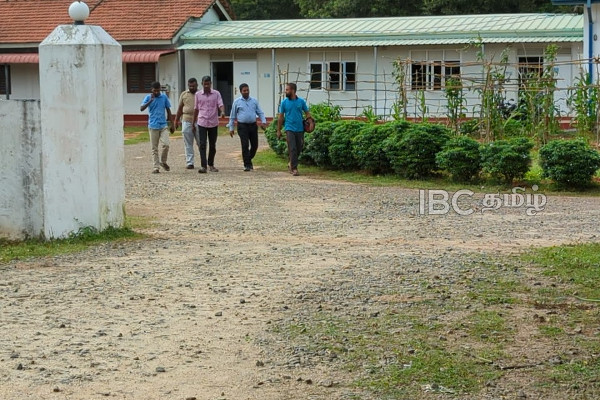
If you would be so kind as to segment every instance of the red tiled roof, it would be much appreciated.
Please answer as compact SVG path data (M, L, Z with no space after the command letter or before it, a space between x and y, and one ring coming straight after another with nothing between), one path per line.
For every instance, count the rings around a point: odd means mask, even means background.
M39 63L39 57L38 53L10 53L8 54L0 54L0 64L35 64Z
M122 51L122 61L125 63L156 63L162 55L174 53L177 50L148 50L144 51ZM0 64L35 64L39 63L39 53L0 53Z
M118 41L153 40L170 40L181 28L190 17L200 18L214 4L215 0L88 0L87 3L91 11L90 17L86 20L86 24L100 25L114 38ZM74 0L7 0L0 3L0 44L16 44L39 43L57 26L63 24L69 24L73 23L68 14L68 7ZM229 14L233 18L233 11L228 0L219 0Z
M124 63L157 63L161 55L169 54L174 52L177 50L155 50L153 51L126 51L122 52L122 59Z

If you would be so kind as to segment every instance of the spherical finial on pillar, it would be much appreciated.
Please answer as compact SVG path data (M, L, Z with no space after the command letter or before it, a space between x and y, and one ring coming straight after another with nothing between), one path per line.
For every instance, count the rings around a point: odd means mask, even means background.
M79 1L74 1L70 6L68 11L70 16L74 21L74 25L80 25L84 24L84 22L88 17L90 13L89 8L85 2Z

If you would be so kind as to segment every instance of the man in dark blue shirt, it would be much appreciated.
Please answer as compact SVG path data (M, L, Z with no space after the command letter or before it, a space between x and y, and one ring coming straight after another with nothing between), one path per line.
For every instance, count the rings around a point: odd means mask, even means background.
M247 83L242 83L239 87L241 96L234 101L230 115L229 125L230 136L233 137L234 133L234 124L237 119L238 133L241 143L244 166L244 171L249 171L253 170L252 160L256 154L258 146L258 129L256 119L258 115L261 121L261 127L264 131L266 127L266 118L257 100L250 96L249 87Z

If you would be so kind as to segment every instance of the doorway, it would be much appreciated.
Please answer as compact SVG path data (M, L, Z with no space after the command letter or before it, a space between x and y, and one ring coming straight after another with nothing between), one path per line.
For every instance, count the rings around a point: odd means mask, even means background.
M230 115L231 108L233 101L233 62L229 61L224 62L212 62L212 70L213 88L219 91L221 94L225 109L225 114Z
M213 87L220 92L224 103L226 114L230 116L231 107L233 102L240 94L238 88L241 83L245 83L249 85L251 95L258 98L257 60L240 59L234 61L213 61L211 64L212 71Z

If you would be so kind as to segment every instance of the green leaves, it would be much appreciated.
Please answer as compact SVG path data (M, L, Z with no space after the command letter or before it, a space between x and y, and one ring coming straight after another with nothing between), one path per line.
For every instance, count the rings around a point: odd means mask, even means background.
M485 145L481 147L482 162L483 170L495 177L503 179L505 183L510 184L517 178L522 178L529 169L531 164L531 157L530 152L533 147L533 143L528 138L515 138L508 140L499 140Z
M561 186L580 188L589 186L595 173L600 167L600 154L585 142L581 140L555 140L542 147L539 152L543 175L553 180Z
M423 15L445 15L514 12L555 11L560 8L551 5L547 0L538 0L520 1L512 0L501 2L487 0L476 2L470 2L463 0L426 0L407 2L400 2L396 0L298 0L286 2L275 0L231 0L237 19L246 20L309 18L387 17L394 16Z
M479 142L471 138L464 136L459 136L452 139L445 144L441 152L437 153L436 157L436 161L439 167L449 172L456 181L468 181L479 174L481 166L479 147Z

